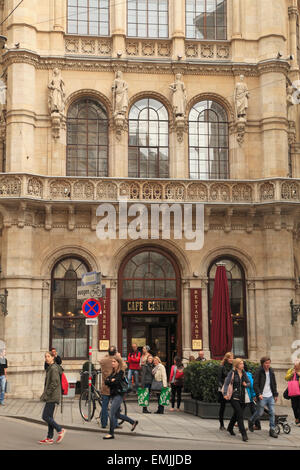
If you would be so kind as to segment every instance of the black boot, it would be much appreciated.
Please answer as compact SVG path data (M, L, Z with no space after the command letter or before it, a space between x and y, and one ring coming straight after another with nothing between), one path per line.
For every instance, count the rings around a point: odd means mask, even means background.
M228 427L227 430L230 434L234 436L235 434L233 430L234 429L232 429Z
M149 412L147 408L148 407L143 407L143 413L147 414L151 414L150 410Z
M242 440L244 441L248 441L248 437L246 432L242 434Z

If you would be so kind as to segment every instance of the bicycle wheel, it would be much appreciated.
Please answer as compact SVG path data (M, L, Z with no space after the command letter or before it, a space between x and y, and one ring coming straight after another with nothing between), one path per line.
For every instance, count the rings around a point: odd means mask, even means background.
M280 426L277 424L274 429L275 432L278 436L280 433Z
M88 414L89 394L88 390L84 390L81 395L79 401L79 405L80 413L82 417L85 421L88 421ZM94 394L92 392L91 397L91 414L90 418L92 419L94 415L96 406Z

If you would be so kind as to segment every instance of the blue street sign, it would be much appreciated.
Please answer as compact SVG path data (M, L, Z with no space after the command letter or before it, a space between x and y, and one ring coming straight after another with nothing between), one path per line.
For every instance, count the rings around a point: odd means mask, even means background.
M82 310L84 315L88 318L94 318L101 314L102 310L101 304L98 300L94 299L88 299L83 303Z

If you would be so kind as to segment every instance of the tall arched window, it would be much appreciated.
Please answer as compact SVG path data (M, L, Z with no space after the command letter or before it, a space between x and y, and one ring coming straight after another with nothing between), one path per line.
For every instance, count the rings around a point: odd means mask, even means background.
M82 274L90 271L83 261L74 257L70 257L62 260L57 263L52 271L51 288L51 312L50 341L51 345L57 349L59 355L66 359L69 358L83 359L87 357L88 351L88 332L85 323L85 317L82 312L82 301L77 299L77 286L80 285Z
M169 160L168 113L164 105L157 100L150 98L146 98L138 101L131 107L129 114L129 169L128 173L129 177L148 178L165 178L169 176Z
M70 106L67 116L67 167L66 172L68 176L87 176L104 177L108 175L108 119L106 110L100 103L92 99L86 98L75 102Z
M217 263L224 263L225 265L228 283L229 295L233 324L233 332L234 336L233 341L233 352L236 357L247 357L247 332L246 309L246 287L244 270L240 264L234 259L227 257L216 259L210 266L208 272L208 277L209 281L208 290L209 319L211 324L211 312L214 287L214 281L217 267Z
M225 40L227 36L227 11L226 0L186 0L186 37L189 39L196 39L221 40Z
M214 101L209 100L205 100L197 103L193 106L189 114L189 168L190 178L195 179L225 179L229 177L228 158L229 151L228 140L228 127L227 114L223 107Z

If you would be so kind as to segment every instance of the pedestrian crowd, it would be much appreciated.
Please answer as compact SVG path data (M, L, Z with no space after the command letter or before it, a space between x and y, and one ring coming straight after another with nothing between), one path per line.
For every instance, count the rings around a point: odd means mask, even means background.
M181 357L175 357L168 380L165 367L158 356L152 355L148 345L143 347L141 353L134 343L126 361L122 359L115 346L110 347L106 356L100 360L101 374L101 385L102 407L100 417L100 422L103 429L107 428L109 423L109 432L102 439L114 439L119 420L127 422L131 425L131 431L135 431L138 421L131 418L121 412L123 401L127 393L131 392L139 394L143 392L147 398L146 402L141 402L144 414L152 413L148 408L150 391L157 395L157 407L156 414L164 414L165 402L161 399L163 390L168 390L169 396L166 402L171 403L170 411L180 410L182 392L184 385L184 366ZM239 430L243 441L248 441L247 430L244 423L245 419L245 409L249 408L248 430L252 433L261 429L260 420L265 412L268 416L269 422L269 435L274 438L278 438L276 427L275 404L278 398L277 384L274 370L271 366L271 359L267 356L261 357L260 364L253 375L242 358L234 358L233 352L229 352L224 355L219 367L218 377L219 424L222 431L227 429L230 435L235 436L235 426ZM45 354L44 368L45 372L44 390L40 398L45 404L43 411L42 418L48 425L47 437L39 441L40 444L62 443L66 430L54 420L55 406L61 402L62 394L62 379L63 373L62 360L54 347ZM285 380L289 383L283 395L285 399L290 399L296 426L300 427L300 360L296 359L293 367L286 372ZM5 388L8 364L5 355L5 351L0 351L0 404L4 406ZM228 404L231 404L232 414L226 429L224 423L225 410ZM197 358L191 356L189 361L206 361L203 351L199 351ZM54 442L54 431L58 433Z

